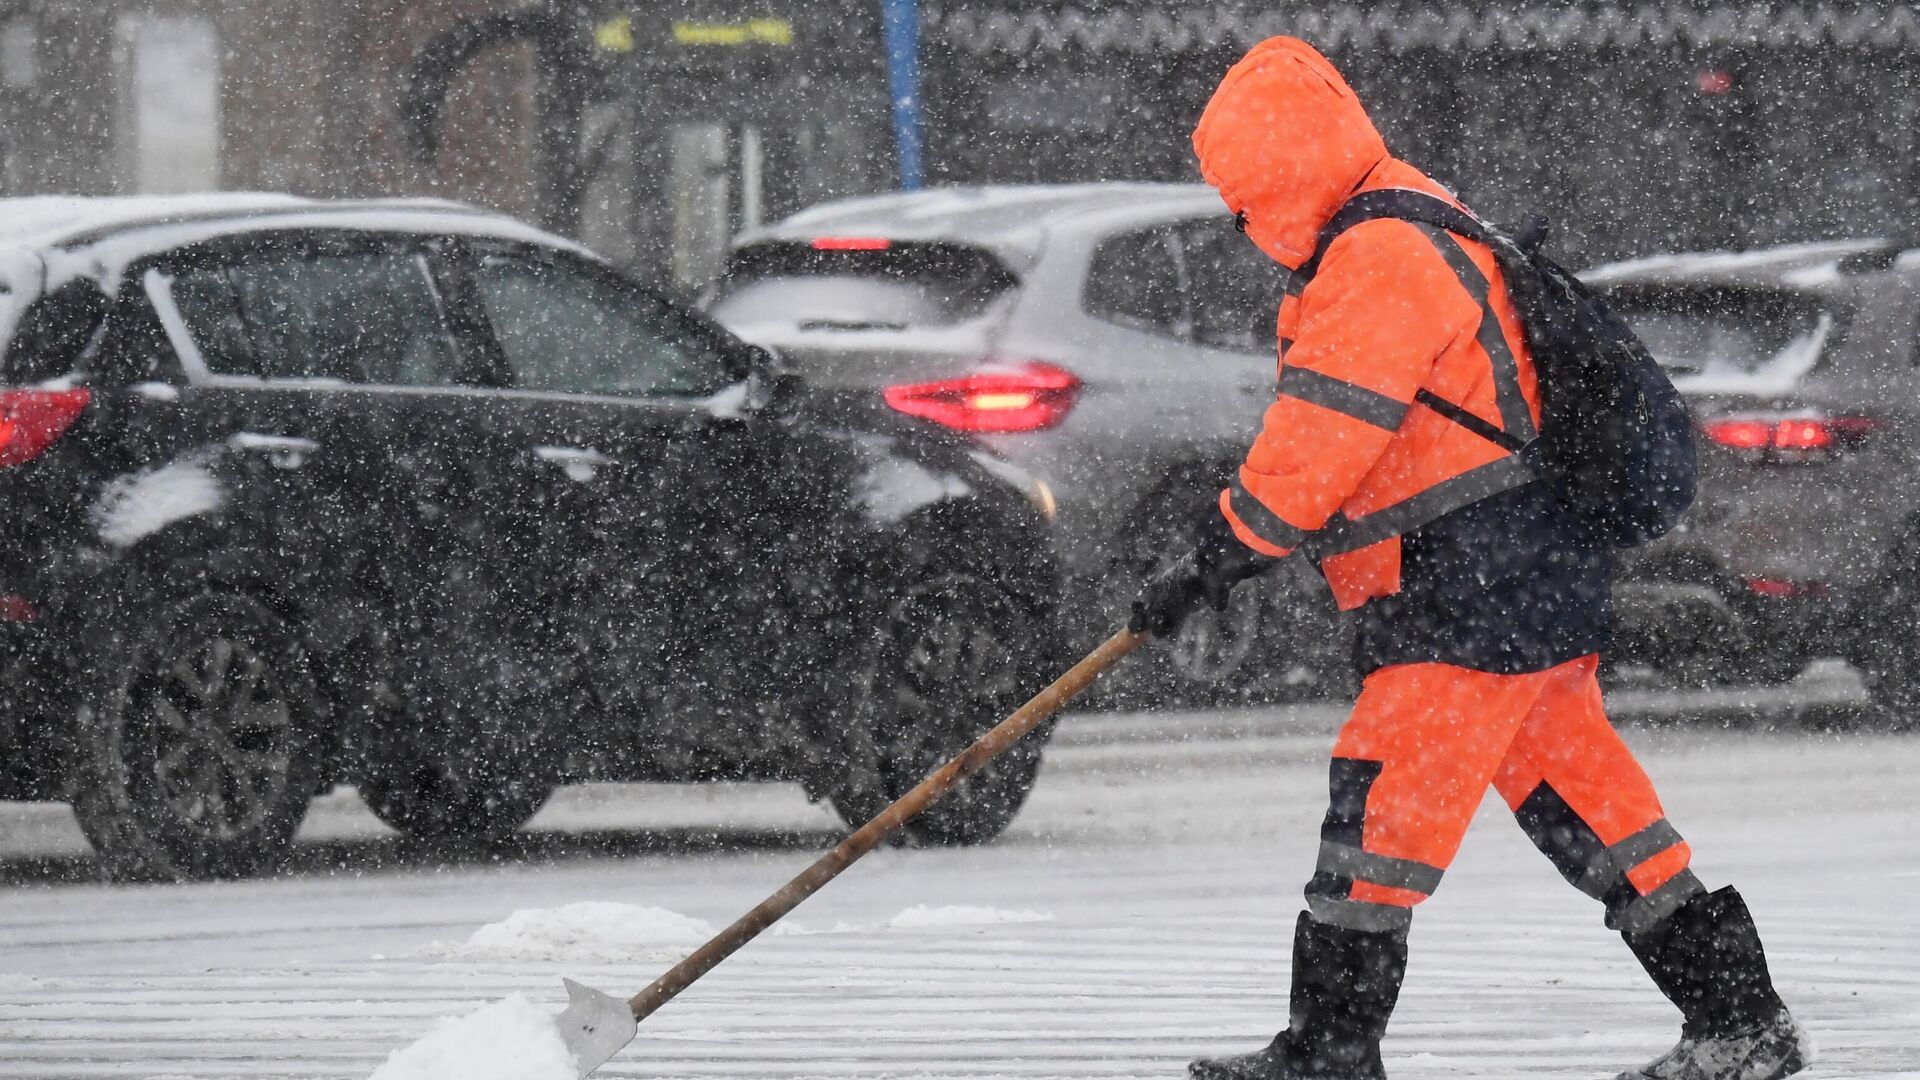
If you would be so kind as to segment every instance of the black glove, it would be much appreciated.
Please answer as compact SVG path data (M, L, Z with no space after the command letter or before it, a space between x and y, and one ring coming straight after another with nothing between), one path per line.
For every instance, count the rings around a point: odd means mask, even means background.
M1194 525L1194 550L1182 555L1169 568L1149 579L1133 602L1129 627L1134 633L1149 632L1158 638L1173 635L1188 617L1207 605L1220 612L1227 609L1232 587L1267 570L1281 560L1255 552L1240 541L1218 509L1210 506Z

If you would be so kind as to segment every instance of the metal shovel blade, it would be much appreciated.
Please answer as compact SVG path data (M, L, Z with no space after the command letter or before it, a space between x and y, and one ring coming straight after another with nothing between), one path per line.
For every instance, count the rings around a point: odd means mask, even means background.
M577 1065L579 1077L584 1079L636 1038L638 1026L628 1002L568 979L563 979L570 1002L556 1020L562 1039Z

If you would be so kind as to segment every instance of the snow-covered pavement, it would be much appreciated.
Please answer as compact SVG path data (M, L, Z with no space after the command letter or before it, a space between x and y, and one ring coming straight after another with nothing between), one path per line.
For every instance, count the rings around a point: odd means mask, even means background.
M794 914L799 932L762 938L653 1018L605 1075L644 1077L1177 1077L1191 1055L1261 1042L1283 1021L1288 937L1315 846L1334 709L1308 707L1155 717L1078 716L1065 726L1033 804L1004 842L983 851L894 850L877 853ZM563 974L624 994L648 982L682 944L629 935L625 958L549 960L461 947L477 929L517 911L595 900L651 906L719 925L745 909L838 836L832 816L783 787L604 787L570 789L544 814L514 860L433 858L389 837L346 795L318 803L295 873L273 881L119 889L82 883L85 850L63 807L0 804L0 1077L361 1077L443 1017L519 991L558 1011ZM1920 735L1778 733L1715 723L1631 727L1709 886L1737 882L1758 914L1783 992L1813 1031L1823 1054L1811 1077L1920 1076ZM1564 884L1491 800L1444 886L1415 920L1413 963L1387 1048L1395 1080L1446 1077L1605 1077L1666 1047L1678 1023L1585 898ZM1712 699L1718 718L1748 719L1745 701Z

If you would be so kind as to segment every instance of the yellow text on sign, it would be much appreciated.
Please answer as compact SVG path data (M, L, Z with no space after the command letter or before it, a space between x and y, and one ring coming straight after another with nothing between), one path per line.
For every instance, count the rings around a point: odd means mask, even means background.
M704 46L744 46L757 44L790 47L794 40L793 26L787 19L761 18L733 24L720 24L676 22L672 25L675 42L683 45Z
M626 53L634 51L636 44L632 19L630 15L621 15L604 22L596 28L594 37L596 46L603 51Z

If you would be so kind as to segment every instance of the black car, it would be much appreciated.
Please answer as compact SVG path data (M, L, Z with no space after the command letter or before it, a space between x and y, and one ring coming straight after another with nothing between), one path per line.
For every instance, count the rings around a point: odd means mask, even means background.
M345 781L391 826L423 838L496 838L527 822L559 782L586 780L793 780L860 822L1031 692L1055 583L1044 489L971 443L895 413L821 405L773 359L561 238L470 208L435 202L318 203L270 195L163 200L0 199L0 725L0 797L69 800L109 873L129 878L258 872L285 854L312 795ZM913 825L927 842L981 842L1006 827L1032 786L1041 752L1036 740Z

